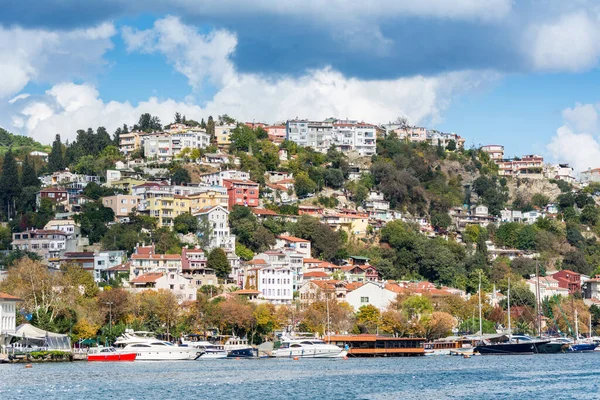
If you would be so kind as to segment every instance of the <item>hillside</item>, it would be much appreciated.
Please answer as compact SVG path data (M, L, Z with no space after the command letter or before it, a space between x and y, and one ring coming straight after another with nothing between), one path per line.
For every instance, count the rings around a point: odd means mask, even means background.
M29 137L20 135L15 135L0 127L0 154L4 154L10 147L18 157L32 151L38 151L49 152L51 147L47 145L43 145Z

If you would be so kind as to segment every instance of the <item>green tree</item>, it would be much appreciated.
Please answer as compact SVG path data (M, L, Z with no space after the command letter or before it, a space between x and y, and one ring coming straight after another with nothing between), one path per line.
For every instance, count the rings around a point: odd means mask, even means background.
M316 185L314 181L310 179L310 178L306 172L301 172L295 175L294 187L298 197L303 197L309 194L314 193L316 189Z
M21 180L21 187L40 187L40 181L37 176L34 160L29 158L29 155L26 155L23 162Z
M242 244L240 243L236 243L235 250L236 255L241 258L241 259L246 261L251 260L254 256L254 252Z
M208 256L207 263L207 267L214 270L218 277L223 279L227 278L231 271L231 267L227 258L226 254L222 248L216 248L211 250Z
M231 144L230 145L230 151L249 151L252 149L256 149L257 141L255 133L251 128L244 124L240 124L232 130L230 137Z
M191 177L188 171L184 168L180 167L175 167L172 171L171 179L174 184L178 185L186 183L191 183Z
M378 308L370 304L360 307L356 315L356 321L360 328L362 328L361 331L365 331L365 333L372 333L376 332L378 326L381 322L381 316L380 312Z
M99 200L102 197L116 195L115 189L99 185L95 182L89 182L83 190L82 195L86 196L95 200Z
M51 151L48 158L48 170L51 172L59 171L64 169L65 165L63 151L63 147L61 141L60 135L57 134L53 143Z
M181 244L174 231L171 230L167 227L161 227L154 232L153 238L155 243L155 247L156 253L173 254L181 254Z
M598 210L593 204L588 204L584 206L580 216L580 220L582 224L587 224L585 225L593 226L597 225L599 218Z
M212 116L209 116L206 125L206 132L210 135L211 139L211 143L216 144L215 125L215 123Z
M531 205L542 209L548 205L550 201L550 200L547 196L540 193L536 193L532 196L531 201Z
M190 233L194 233L199 229L198 219L188 212L181 214L174 218L174 230L179 233L185 234Z
M106 223L114 221L114 213L112 209L104 207L100 201L96 201L94 202L85 203L82 207L82 213L74 215L74 220L80 225L82 234L88 237L91 244L100 242L103 236L108 230Z
M20 196L21 190L20 181L17 166L17 164L11 149L9 148L8 152L5 154L2 169L2 173L0 176L0 198L1 202L0 206L3 212L6 212L7 218L11 218L16 212L15 201Z
M345 180L342 172L340 169L332 168L328 168L325 173L324 179L327 186L337 189L343 186Z

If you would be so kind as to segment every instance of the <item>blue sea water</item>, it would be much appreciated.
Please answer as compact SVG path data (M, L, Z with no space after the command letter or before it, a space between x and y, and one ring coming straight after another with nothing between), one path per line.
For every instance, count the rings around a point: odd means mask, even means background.
M600 353L520 356L482 356L466 359L455 357L388 358L335 360L226 360L166 362L100 363L79 362L48 364L34 364L32 369L25 369L23 364L0 364L0 400L25 399L174 399L178 400L193 399L370 399L374 400L401 399L585 399L600 398Z

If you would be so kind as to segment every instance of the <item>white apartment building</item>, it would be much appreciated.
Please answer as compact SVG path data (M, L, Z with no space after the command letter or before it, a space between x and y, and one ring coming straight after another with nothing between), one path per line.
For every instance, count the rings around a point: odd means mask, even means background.
M323 121L293 120L286 121L286 139L294 142L304 147L311 147L316 150L321 152L325 152L333 145L340 151L344 152L355 151L362 156L369 156L375 154L376 150L376 138L377 130L376 126L362 122L352 121L347 120L343 121L339 121L334 119L330 119Z
M255 256L254 260L264 260L270 268L280 269L283 268L289 268L291 272L291 282L293 290L298 290L303 282L303 260L305 257L304 253L295 250L290 248L285 248L283 249L266 251Z
M391 289L397 289L396 285L391 285L383 283L368 281L357 288L347 293L346 296L345 301L352 306L355 311L358 311L362 306L371 305L383 311L397 298L398 293L399 292Z
M235 170L224 170L211 173L207 173L200 175L200 182L201 182L207 185L218 186L223 186L223 180L240 180L244 181L246 180L250 180L250 174L247 172Z
M202 224L203 220L208 220L210 227L210 237L208 249L221 248L227 251L235 251L235 235L231 234L228 219L229 211L222 206L213 206L202 208L193 214Z
M0 351L2 351L1 346L5 346L9 344L12 337L11 335L15 333L16 329L16 304L20 299L9 294L0 292Z
M206 148L210 143L210 136L204 132L184 132L186 133L164 134L153 134L145 136L143 142L144 154L147 159L153 159L165 162L170 161L175 157L185 148L195 149L196 148Z
M248 270L246 282L244 289L253 288L260 292L259 298L266 300L274 304L288 304L292 303L294 290L293 283L293 274L289 266L278 260L272 264L260 257L272 258L276 255L270 255L263 253L256 256L254 260L248 263L256 266Z
M376 152L376 126L364 123L356 123L342 122L334 124L334 128L332 132L332 143L339 151L344 152L355 151L362 156L373 156Z
M570 183L575 183L576 181L574 169L567 164L553 164L544 166L544 176L548 179L563 180Z

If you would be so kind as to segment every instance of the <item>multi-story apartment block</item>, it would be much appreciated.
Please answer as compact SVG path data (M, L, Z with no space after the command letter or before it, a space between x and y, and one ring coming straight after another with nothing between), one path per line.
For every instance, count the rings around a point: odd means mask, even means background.
M427 140L431 145L435 146L439 146L444 148L448 147L449 143L453 141L457 149L461 149L464 148L465 139L454 133L445 133L434 130L427 130Z
M334 123L334 128L332 132L332 144L340 151L344 152L355 151L362 156L370 156L376 154L376 126L364 123L357 123L343 122Z
M172 272L168 273L162 272L150 272L132 278L129 282L129 288L128 290L135 293L147 290L167 290L173 293L176 297L179 303L186 301L196 301L197 287L191 283L191 279L184 276L179 272Z
M101 198L102 203L104 207L112 209L115 215L115 219L118 221L122 220L127 217L128 217L131 212L137 210L141 197L134 195L120 195L109 196Z
M171 195L162 197L156 197L148 199L144 202L145 206L144 212L145 211L149 212L149 215L157 219L159 227L172 227L174 224L174 218L182 214L191 212L190 200L187 196Z
M207 267L207 259L206 255L202 249L196 248L192 249L184 248L182 250L182 270L184 277L191 279L192 284L198 287L205 285L218 285L218 280L215 271Z
M128 133L121 133L119 137L119 150L126 155L128 155L140 149L141 145L141 132L130 132Z
M495 162L503 160L504 156L504 146L500 145L490 144L492 145L486 145L481 147L480 150L488 154L489 154L490 158Z
M207 221L210 228L208 249L221 248L227 251L235 251L235 235L231 235L228 219L229 212L225 207L219 206L208 207L200 209L192 214L196 216L201 223Z
M227 193L229 198L229 209L232 209L234 205L257 207L259 204L259 184L255 182L248 180L227 179L223 179L223 186L227 189Z
M554 164L552 165L546 165L544 168L544 176L548 179L563 180L570 183L574 183L576 180L574 170L569 164Z
M136 277L142 274L153 272L176 273L181 273L182 269L182 259L181 255L173 254L156 254L154 246L142 246L136 248L134 253L131 257L130 268L130 277Z
M592 182L600 182L600 168L588 168L587 170L580 172L580 180L582 184L588 184Z
M254 261L256 266L248 269L247 274L246 281L244 289L254 289L260 292L259 297L274 304L290 304L293 298L294 289L293 284L293 275L291 267L283 262L275 262L272 264L258 257L266 255L264 253L255 257ZM285 258L285 256L277 256L273 255L268 258L281 257Z
M227 179L232 180L250 180L250 175L248 172L235 170L223 170L215 172L202 174L200 176L200 182L208 185L219 186L224 186L223 180Z
M538 155L525 155L521 157L509 160L500 160L495 162L499 168L499 175L504 176L521 176L535 178L543 178L543 157Z
M232 131L238 126L234 124L228 125L221 125L215 126L215 133L217 144L220 146L227 146L231 143L230 138Z
M333 122L325 122L301 120L291 120L286 122L286 139L294 142L304 147L311 147L319 151L325 151L330 147L333 128Z
M54 265L67 248L67 241L75 237L60 230L33 230L18 233L13 233L13 237L12 246L13 250L20 250L32 252L38 254L45 263Z
M204 132L193 132L189 132L170 134L153 134L145 136L143 142L145 158L167 162L178 156L184 148L188 148L192 149L199 148L206 148L210 143L210 136Z
M275 143L282 143L286 138L286 126L284 125L274 125L270 126L266 126L263 128L267 133L270 140Z

